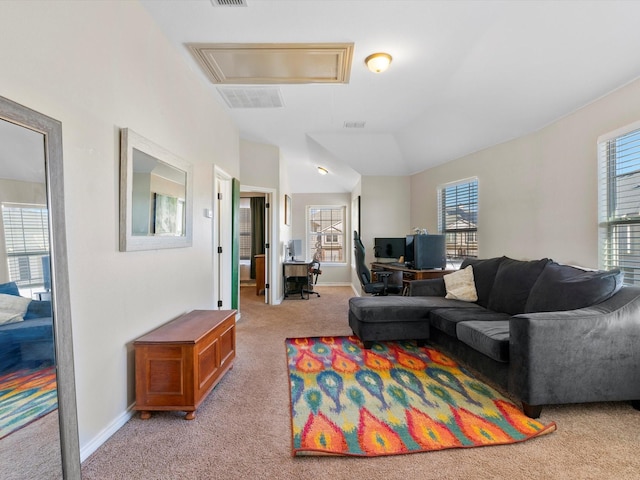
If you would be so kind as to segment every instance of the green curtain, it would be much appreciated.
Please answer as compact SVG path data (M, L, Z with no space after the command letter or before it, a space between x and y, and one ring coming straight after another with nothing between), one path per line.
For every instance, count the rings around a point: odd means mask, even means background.
M255 279L255 260L254 256L265 253L265 197L250 197L251 221L251 230L252 234L251 251L251 257L250 278Z

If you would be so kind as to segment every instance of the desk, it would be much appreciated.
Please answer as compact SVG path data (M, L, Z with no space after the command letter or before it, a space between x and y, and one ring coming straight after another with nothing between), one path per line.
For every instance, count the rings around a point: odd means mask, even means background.
M306 293L306 299L309 299L310 283L309 268L311 262L297 261L283 262L284 297L287 298L290 293L300 293L301 298L305 298L304 294Z
M255 262L256 289L256 295L260 295L265 289L265 254L259 254L254 256Z
M407 295L408 291L409 283L414 280L418 280L440 278L447 274L455 272L457 270L449 270L435 269L419 270L411 269L407 267L388 263L378 262L373 262L371 265L372 274L375 275L375 271L379 270L397 272L399 276L401 276L403 287L403 295ZM397 284L399 282L392 282L388 282Z

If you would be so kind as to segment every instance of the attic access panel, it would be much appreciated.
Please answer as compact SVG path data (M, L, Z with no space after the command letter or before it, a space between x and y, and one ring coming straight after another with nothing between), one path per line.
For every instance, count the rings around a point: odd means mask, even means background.
M213 44L195 43L186 45L196 60L212 82L216 84L293 84L316 83L348 83L353 55L353 43L326 43L316 44L298 43L276 44Z

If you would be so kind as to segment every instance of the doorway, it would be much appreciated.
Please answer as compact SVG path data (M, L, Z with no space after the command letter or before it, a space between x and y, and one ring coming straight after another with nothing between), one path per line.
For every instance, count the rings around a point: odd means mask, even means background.
M241 186L239 208L239 258L240 285L242 294L250 294L254 296L260 296L264 299L264 303L273 303L272 294L271 267L272 263L270 246L273 242L271 202L272 192L255 187Z

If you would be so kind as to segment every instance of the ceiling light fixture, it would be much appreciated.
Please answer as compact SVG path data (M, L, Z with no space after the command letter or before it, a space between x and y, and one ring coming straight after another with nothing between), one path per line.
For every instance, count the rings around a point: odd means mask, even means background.
M327 175L329 173L327 169L323 167L319 166L317 168L319 174L323 175Z
M372 54L365 58L365 63L369 70L375 73L381 73L387 70L393 58L389 54L380 52Z

